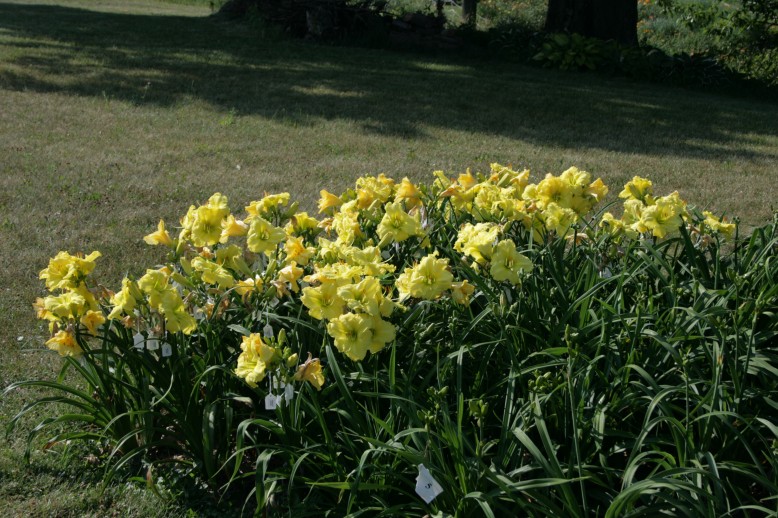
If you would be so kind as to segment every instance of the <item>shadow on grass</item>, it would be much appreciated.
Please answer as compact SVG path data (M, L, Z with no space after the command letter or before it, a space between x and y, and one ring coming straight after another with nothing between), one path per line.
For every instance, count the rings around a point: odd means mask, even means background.
M314 125L321 120L357 121L365 131L409 139L432 138L435 126L495 135L563 148L592 148L629 153L715 158L777 159L776 154L753 148L760 138L778 135L778 106L775 102L742 100L577 74L564 74L512 65L426 57L410 54L312 45L258 38L250 26L201 18L109 13L59 6L0 3L0 59L0 86L7 90L47 92L118 99L138 104L169 106L200 100L219 109L280 120L297 125Z

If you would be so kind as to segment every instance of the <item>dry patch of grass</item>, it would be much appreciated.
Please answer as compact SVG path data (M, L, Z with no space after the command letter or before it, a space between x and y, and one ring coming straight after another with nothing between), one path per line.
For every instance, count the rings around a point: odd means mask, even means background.
M208 18L209 8L144 1L91 1L29 2L0 0L0 236L2 240L0 282L0 383L55 371L58 359L39 350L47 331L36 323L29 304L42 293L36 274L58 250L103 252L98 274L112 288L124 274L154 262L154 253L140 241L162 218L175 223L191 203L203 202L216 190L228 195L235 210L267 191L289 191L311 210L321 187L337 192L362 174L383 172L394 177L426 178L436 168L457 173L468 167L484 171L491 160L534 169L535 178L576 165L602 177L615 190L635 174L652 178L661 194L677 189L691 203L756 224L766 221L775 202L774 178L778 161L778 104L764 100L733 98L584 75L570 75L512 65L445 60L409 54L320 46L257 37L259 27L227 24ZM24 401L23 393L2 402L2 424Z

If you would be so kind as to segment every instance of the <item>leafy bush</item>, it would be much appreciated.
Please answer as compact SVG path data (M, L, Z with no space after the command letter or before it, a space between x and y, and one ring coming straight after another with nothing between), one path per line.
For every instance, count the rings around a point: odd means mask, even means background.
M705 55L709 61L715 60L720 69L727 69L746 78L759 81L769 86L777 84L778 70L773 54L778 44L778 6L774 0L745 0L738 5L719 2L645 2L641 4L641 17L639 32L644 42L674 56L684 56Z
M249 203L244 219L237 219L220 193L189 209L175 238L163 223L144 239L169 251L165 263L112 293L90 281L99 253L81 256L61 252L41 274L52 294L35 303L40 317L50 322L52 337L46 345L60 353L86 386L77 389L63 381L24 381L8 387L43 386L57 394L28 404L12 422L42 404L63 403L74 410L42 420L33 436L59 424L74 423L48 441L83 440L103 446L109 477L119 469L168 468L169 478L194 476L206 491L246 497L245 509L273 515L530 515L613 516L625 514L772 515L778 505L778 423L775 419L778 394L778 217L742 241L736 225L688 207L676 192L659 197L650 181L636 176L621 192L621 216L594 211L609 189L576 167L530 184L529 174L494 164L489 174L450 177L439 171L430 186L366 175L341 196L321 191L321 222L298 209L285 192Z
M590 38L577 34L556 33L549 35L543 43L540 51L534 56L534 60L542 62L544 66L558 68L562 70L579 69L586 69L593 70L599 68L604 61L604 50L605 42L595 38Z

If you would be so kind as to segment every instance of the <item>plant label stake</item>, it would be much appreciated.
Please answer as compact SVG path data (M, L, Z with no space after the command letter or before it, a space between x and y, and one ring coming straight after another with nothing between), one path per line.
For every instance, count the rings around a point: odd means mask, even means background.
M162 347L162 357L168 357L172 356L172 347L169 343L165 342L163 342Z
M432 476L427 468L422 464L418 464L419 473L416 479L416 493L428 504L444 491L443 489L437 481Z
M155 351L155 350L159 349L159 342L156 336L150 333L146 341L146 348L150 351Z
M269 324L267 324L263 329L263 334L265 338L269 338L270 339L274 338L274 332L273 327Z
M138 332L133 336L134 346L134 348L140 350L144 349L145 342L145 338L142 333Z
M284 388L284 395L283 393L284 401L288 404L289 404L294 396L294 388L292 384L287 384Z

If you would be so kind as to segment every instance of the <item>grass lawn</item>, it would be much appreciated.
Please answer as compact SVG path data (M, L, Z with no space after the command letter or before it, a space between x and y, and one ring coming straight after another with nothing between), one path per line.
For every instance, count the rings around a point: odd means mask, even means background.
M567 74L515 65L438 56L333 47L285 40L257 24L230 24L209 18L209 7L138 0L63 0L59 2L0 0L0 236L6 245L0 251L0 385L56 372L60 360L41 347L49 332L36 321L30 304L44 292L37 274L58 250L103 252L97 271L107 286L116 287L121 276L155 260L157 254L140 240L161 218L175 223L191 204L204 202L216 190L227 195L235 211L267 191L289 191L311 211L322 187L337 193L365 172L421 180L439 168L451 173L485 169L494 161L532 169L536 180L574 165L604 179L614 196L633 175L651 177L660 195L676 190L697 206L740 218L747 226L766 222L775 206L775 178L778 161L778 102L774 99L736 98L584 74ZM150 495L124 488L112 488L101 498L94 482L82 477L79 461L62 463L51 454L35 452L31 469L21 466L24 435L16 433L0 449L0 500L16 515L116 515L139 516L179 511L158 506ZM31 395L16 391L0 403L0 424L4 425Z

